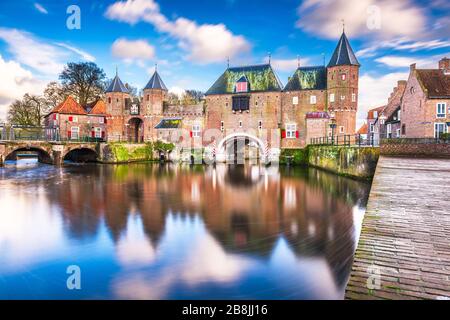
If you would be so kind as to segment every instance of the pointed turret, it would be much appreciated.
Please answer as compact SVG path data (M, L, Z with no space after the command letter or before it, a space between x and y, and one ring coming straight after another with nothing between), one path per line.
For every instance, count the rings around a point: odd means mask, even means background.
M111 83L106 91L106 93L129 93L129 91L123 83L116 72L116 76L115 77Z
M161 78L157 70L155 68L155 71L153 75L145 87L144 90L151 89L156 89L161 90L168 91L168 90Z
M360 65L352 49L344 30L337 45L337 46L327 67L331 67L345 65L349 65L360 66Z

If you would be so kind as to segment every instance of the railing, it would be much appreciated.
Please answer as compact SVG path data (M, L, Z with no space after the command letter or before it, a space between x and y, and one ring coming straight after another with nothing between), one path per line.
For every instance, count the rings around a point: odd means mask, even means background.
M375 142L375 139L365 138L363 135L357 134L353 135L340 135L312 138L310 140L310 145L333 145L340 146L338 145L345 146L361 146L359 147L368 146L374 146Z
M65 137L61 137L57 129L50 129L43 127L28 126L10 125L0 125L0 141L50 141L73 142L89 142L94 143L103 142L106 140L103 138L98 138L87 136L80 136L76 138L74 137L69 138Z

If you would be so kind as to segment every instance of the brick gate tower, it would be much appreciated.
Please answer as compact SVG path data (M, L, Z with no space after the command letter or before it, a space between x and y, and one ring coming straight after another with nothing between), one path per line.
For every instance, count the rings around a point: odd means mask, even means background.
M358 103L358 91L359 71L360 65L352 49L344 31L341 37L329 63L327 67L328 104L328 111L335 116L337 126L335 135L351 134L355 134L356 128L356 118Z

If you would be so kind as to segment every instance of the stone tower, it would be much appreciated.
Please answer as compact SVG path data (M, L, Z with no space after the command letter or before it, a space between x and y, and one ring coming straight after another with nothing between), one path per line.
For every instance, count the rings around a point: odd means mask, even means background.
M344 31L341 37L329 63L327 67L328 111L335 116L337 127L335 133L336 135L351 134L355 134L356 128L356 116L358 104L358 92L359 70L360 65L352 49Z
M108 140L111 141L123 140L126 136L125 127L125 117L129 112L129 108L131 103L131 99L129 91L125 86L121 80L116 71L116 75L115 77L106 91L106 108L108 116L107 119L107 126Z
M159 75L156 69L153 75L143 90L142 110L142 114L147 115L163 115L163 104L167 97L167 88Z

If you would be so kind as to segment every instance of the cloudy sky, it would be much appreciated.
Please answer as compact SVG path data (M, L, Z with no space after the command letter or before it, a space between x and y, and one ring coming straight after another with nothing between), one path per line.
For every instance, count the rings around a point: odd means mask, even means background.
M141 89L147 83L156 63L166 85L176 91L180 88L206 90L225 69L228 56L232 65L255 64L267 61L270 51L273 65L284 84L296 68L299 55L302 65L320 65L329 60L342 30L342 20L345 19L345 30L361 64L360 81L360 119L368 108L383 104L397 80L406 79L410 64L416 62L420 68L435 67L442 56L450 56L450 2L446 0L279 0L275 1L251 0L127 0L119 1L71 0L18 0L14 1L0 1L0 119L4 118L7 107L11 101L27 92L40 93L47 82L55 80L67 61L93 61L103 68L109 77L113 77L117 65L121 79ZM80 29L71 29L66 24L73 25L71 4L80 8Z

